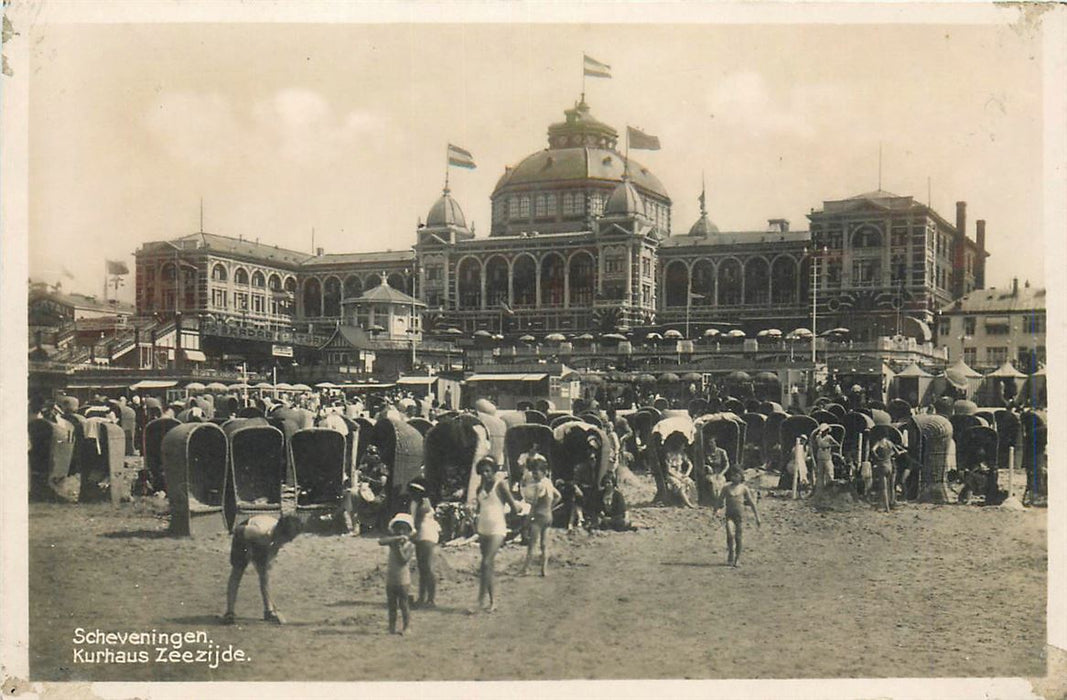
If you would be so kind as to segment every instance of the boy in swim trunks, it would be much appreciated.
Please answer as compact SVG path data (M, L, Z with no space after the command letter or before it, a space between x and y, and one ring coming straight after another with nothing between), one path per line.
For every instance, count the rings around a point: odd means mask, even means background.
M403 635L407 632L410 620L410 593L411 577L409 564L415 553L415 546L411 540L414 529L414 522L411 514L401 513L393 517L388 526L389 535L379 539L379 545L389 547L386 581L389 629L390 634L398 634ZM398 631L396 627L398 607L402 616L403 627Z
M294 539L300 533L301 525L296 515L284 515L279 518L273 515L262 514L254 516L234 527L230 558L232 568L227 587L227 607L222 619L222 624L231 625L235 623L235 606L239 585L250 560L257 570L264 607L263 620L277 624L283 624L284 620L275 607L269 591L269 569L281 547Z
M761 525L756 505L756 501L750 489L744 483L743 471L734 466L727 471L728 484L724 487L722 495L725 511L725 523L727 539L728 555L727 564L734 567L738 567L742 548L742 532L744 505L750 506L754 515L757 528Z

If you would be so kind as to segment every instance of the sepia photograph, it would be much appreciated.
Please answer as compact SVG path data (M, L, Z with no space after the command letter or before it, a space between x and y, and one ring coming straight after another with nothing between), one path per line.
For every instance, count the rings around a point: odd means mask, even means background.
M109 3L5 3L3 116L4 160L4 693L59 693L91 683L133 683L139 697L306 695L294 686L184 686L204 682L333 682L357 697L484 694L497 685L361 685L380 682L569 681L558 693L645 697L665 686L607 681L691 681L676 690L733 697L1065 697L1067 674L1057 578L1063 560L1063 447L1055 441L1060 365L1063 239L1065 12L1048 4L834 5L404 4Z

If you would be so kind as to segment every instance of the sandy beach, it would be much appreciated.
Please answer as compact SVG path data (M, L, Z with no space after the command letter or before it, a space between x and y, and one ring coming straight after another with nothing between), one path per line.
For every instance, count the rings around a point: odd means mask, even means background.
M242 586L234 628L218 625L229 568L227 535L180 539L166 536L167 521L147 502L106 505L31 504L29 524L30 660L33 680L399 680L707 678L934 677L1044 676L1045 672L1046 598L1046 511L905 504L889 515L865 504L844 512L817 512L804 500L796 502L764 490L760 504L762 529L747 519L742 567L726 567L723 525L709 510L651 507L648 479L627 488L638 533L552 532L553 554L548 577L517 575L525 550L516 543L505 547L498 559L499 611L467 615L476 598L477 545L443 548L437 610L415 610L409 637L387 635L384 584L385 555L373 536L302 536L281 551L274 569L274 596L289 624L279 627L263 622L258 589L251 569ZM101 648L73 642L77 630L204 632L214 646L244 650L247 661L213 664L206 662L88 663L75 652Z

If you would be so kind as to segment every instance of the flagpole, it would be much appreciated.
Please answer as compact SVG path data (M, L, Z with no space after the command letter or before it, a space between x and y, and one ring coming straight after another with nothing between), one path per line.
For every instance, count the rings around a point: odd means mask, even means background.
M446 145L446 171L444 189L446 191L448 191L449 185L449 151Z
M580 103L584 103L585 89L585 56L583 53L582 70L582 82Z
M105 258L105 265L104 288L104 298L105 304L108 300L108 262Z
M626 143L624 157L624 177L628 175L628 155L630 144L630 128L631 127L627 126L626 135Z

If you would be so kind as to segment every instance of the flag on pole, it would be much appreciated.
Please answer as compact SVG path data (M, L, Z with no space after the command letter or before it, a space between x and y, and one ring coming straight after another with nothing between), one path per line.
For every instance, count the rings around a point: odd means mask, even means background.
M660 150L660 143L658 137L646 134L638 129L628 126L628 139L629 147L636 150Z
M129 270L127 264L123 261L106 260L107 268L107 273L110 275L124 275L129 274Z
M604 78L611 78L611 67L594 59L587 55L583 54L584 58L584 65L583 72L585 76L599 77Z
M448 165L469 169L475 169L476 165L472 155L469 151L449 143L447 149Z

